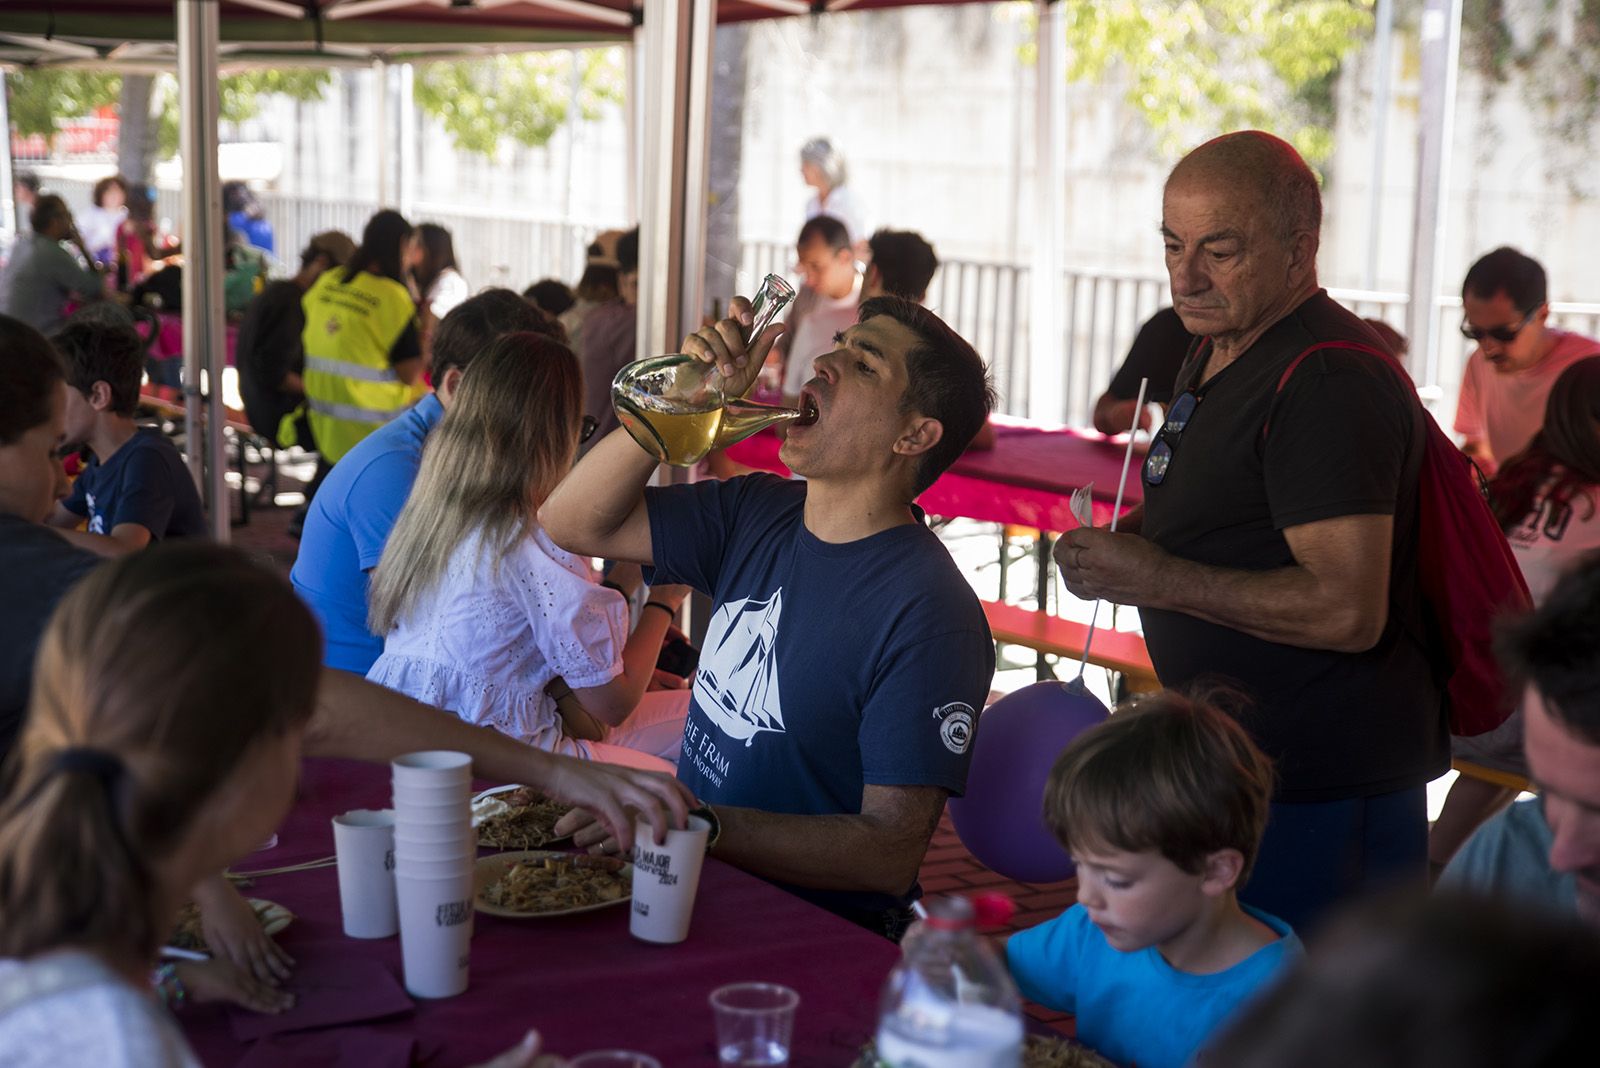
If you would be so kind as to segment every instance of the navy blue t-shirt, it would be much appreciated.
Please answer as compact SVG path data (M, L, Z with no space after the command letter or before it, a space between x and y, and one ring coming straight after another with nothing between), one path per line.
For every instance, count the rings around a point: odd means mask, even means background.
M937 537L921 523L905 524L844 545L822 542L804 527L805 483L761 475L646 490L656 581L687 584L711 596L715 605L695 681L677 775L705 801L787 814L859 814L864 785L937 786L959 796L964 789L977 718L992 679L995 650L980 603ZM796 890L817 903L877 910L911 899L915 886L900 897Z
M93 458L74 484L72 495L63 503L69 510L88 519L88 532L109 535L119 524L132 523L146 527L154 542L170 538L204 536L207 528L199 493L180 453L157 429L141 428L104 463Z

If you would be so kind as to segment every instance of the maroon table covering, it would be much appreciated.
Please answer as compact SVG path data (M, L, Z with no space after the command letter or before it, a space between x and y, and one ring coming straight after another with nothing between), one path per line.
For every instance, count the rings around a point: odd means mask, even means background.
M997 416L994 422L998 440L994 449L964 453L917 501L929 514L1027 526L1050 532L1068 531L1078 525L1069 508L1072 491L1093 481L1093 511L1096 524L1106 524L1112 515L1126 444L1097 434L1068 428L1049 428ZM789 471L778 458L779 443L774 434L764 432L728 448L728 457L745 466L787 475ZM1124 495L1124 510L1143 500L1137 453Z
M717 1064L709 993L724 983L760 979L789 985L801 994L791 1062L797 1068L846 1065L874 1030L880 986L900 955L896 946L749 875L709 858L704 868L689 939L678 946L651 946L631 938L626 906L560 919L514 921L478 914L472 944L470 988L458 998L417 1002L414 1015L354 1025L372 1035L415 1036L425 1066L473 1065L512 1046L530 1026L544 1033L547 1050L565 1055L616 1045L651 1053L668 1068ZM240 871L270 868L333 855L330 817L347 809L389 807L388 769L349 761L306 761L300 796L273 849L250 856L235 866ZM298 915L278 941L302 963L352 956L380 962L401 977L399 939L357 940L343 936L335 868L260 877L244 893L278 902ZM183 1028L205 1066L236 1065L250 1048L234 1039L224 1010L201 1006L182 1013Z

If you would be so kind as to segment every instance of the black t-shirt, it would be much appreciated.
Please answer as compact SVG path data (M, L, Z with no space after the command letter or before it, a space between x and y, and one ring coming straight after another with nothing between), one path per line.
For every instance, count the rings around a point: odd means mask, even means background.
M62 597L102 559L70 544L55 531L14 516L0 514L0 760L9 753L25 714L31 685L34 657L47 622Z
M250 303L239 329L235 356L240 378L240 390L251 425L260 434L275 440L281 418L297 406L301 397L283 391L282 384L285 374L302 372L304 367L303 336L305 317L302 302L303 291L292 281L279 281L271 284Z
M1346 515L1381 514L1395 516L1389 620L1376 647L1356 655L1273 643L1178 612L1141 610L1151 658L1164 685L1180 687L1205 675L1240 685L1255 703L1244 723L1277 766L1282 801L1317 801L1366 796L1420 785L1448 767L1448 739L1439 687L1428 656L1417 572L1417 483L1421 465L1425 414L1412 391L1377 357L1349 350L1325 349L1306 357L1278 394L1280 376L1297 355L1318 342L1346 339L1384 347L1358 318L1320 291L1267 331L1244 355L1196 390L1201 400L1177 445L1164 482L1144 487L1143 536L1178 557L1209 565L1244 570L1265 570L1294 565L1283 529ZM1180 392L1198 383L1210 345L1202 344L1177 377Z
M203 505L192 477L176 447L156 429L143 427L104 462L94 457L74 484L72 494L62 503L68 510L87 519L89 533L110 535L119 524L130 523L145 526L154 541L185 537L204 537L207 531Z
M1141 378L1149 378L1146 400L1168 405L1174 393L1173 386L1194 338L1187 330L1173 307L1166 307L1155 313L1140 329L1124 361L1115 374L1108 389L1110 395L1119 400L1136 400Z

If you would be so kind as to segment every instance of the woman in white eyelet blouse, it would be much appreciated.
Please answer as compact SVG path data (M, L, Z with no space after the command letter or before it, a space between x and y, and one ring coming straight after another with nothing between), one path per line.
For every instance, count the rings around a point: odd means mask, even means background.
M646 692L665 631L687 590L658 586L647 601L664 611L644 611L629 634L629 604L620 591L597 584L587 562L556 546L534 519L538 504L570 466L578 441L582 399L581 373L572 352L545 336L528 333L505 336L476 359L424 451L419 477L373 574L369 600L372 631L385 637L385 650L367 673L370 680L552 752L660 770L676 761L688 705L688 690ZM565 719L555 697L570 688L583 709ZM613 574L628 585L638 569Z

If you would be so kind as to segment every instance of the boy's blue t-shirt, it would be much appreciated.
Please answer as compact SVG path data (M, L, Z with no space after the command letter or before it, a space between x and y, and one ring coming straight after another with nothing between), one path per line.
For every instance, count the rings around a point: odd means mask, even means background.
M1200 976L1173 969L1154 946L1126 954L1112 947L1081 905L1074 905L1059 917L1013 935L1006 944L1007 966L1024 996L1039 1004L1076 1015L1077 1039L1111 1061L1140 1068L1184 1068L1224 1023L1257 993L1273 981L1284 966L1302 952L1300 941L1284 921L1244 905L1244 911L1282 936L1224 972Z
M704 801L787 814L859 814L864 785L937 786L959 796L964 790L973 736L994 669L994 648L980 602L936 536L918 521L842 545L822 542L803 525L807 484L765 474L646 490L655 569L649 581L687 584L709 595L715 604L697 671L678 770L679 778ZM797 890L815 902L839 908L882 909L910 899L914 886L903 896Z
M369 571L376 566L417 476L426 439L444 413L436 394L427 394L416 405L363 439L330 470L312 501L303 528L299 550L290 575L293 587L318 618L324 632L325 665L364 676L384 649L383 639L367 630Z
M203 537L207 531L203 506L196 485L179 451L165 436L153 428L141 428L105 462L94 457L80 474L64 504L72 512L87 519L88 533L108 535L120 524L137 524L148 530L153 541L185 537Z

